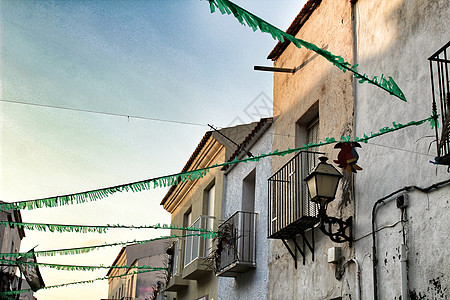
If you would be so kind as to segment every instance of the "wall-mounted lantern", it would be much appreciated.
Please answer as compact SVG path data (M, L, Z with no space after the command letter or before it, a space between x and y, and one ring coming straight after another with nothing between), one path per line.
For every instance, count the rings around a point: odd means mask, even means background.
M345 222L341 219L333 217L329 217L326 212L329 203L334 201L339 181L343 176L335 167L327 163L328 158L323 156L319 158L320 162L314 169L305 179L308 187L312 202L316 203L318 207L318 217L320 221L319 229L333 241L338 243L349 242L351 248L352 245L352 217L349 217ZM349 235L345 234L347 229L349 229ZM335 233L332 229L336 229Z

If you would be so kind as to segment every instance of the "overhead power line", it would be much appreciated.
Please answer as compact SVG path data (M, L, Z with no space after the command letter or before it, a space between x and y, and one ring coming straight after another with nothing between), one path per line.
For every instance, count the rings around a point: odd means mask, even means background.
M111 116L125 117L129 119L131 118L162 122L178 124L187 125L207 127L207 125L198 123L189 122L172 120L140 116L124 114L115 113L100 111L73 108L69 107L58 106L45 104L32 103L28 102L16 101L12 100L0 99L0 102L12 103L17 104L35 106L39 107L59 109L78 112L92 113Z

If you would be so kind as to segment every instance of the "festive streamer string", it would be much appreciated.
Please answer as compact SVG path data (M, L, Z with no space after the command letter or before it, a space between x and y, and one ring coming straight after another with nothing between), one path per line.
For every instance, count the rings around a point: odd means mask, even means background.
M362 74L356 71L357 64L352 66L351 64L345 61L343 57L335 55L313 44L301 39L298 39L267 22L239 6L228 0L207 0L209 1L211 13L215 12L217 7L222 14L233 14L236 19L243 25L247 24L250 27L255 31L258 29L262 32L271 34L273 38L283 43L286 39L293 43L298 48L304 47L315 52L323 57L344 72L348 71L352 72L354 77L361 83L367 82L380 88L395 96L403 101L407 101L404 94L395 82L392 77L386 77L382 74L379 80L376 76L371 79L365 74Z
M0 225L11 226L16 226L20 228L24 228L28 230L33 230L55 232L63 233L64 232L89 233L104 233L110 229L161 229L184 230L202 232L214 232L206 229L191 227L184 227L173 225L164 224L146 225L142 226L126 225L119 225L121 224L113 225L108 224L106 225L77 225L59 224L37 223L15 222L4 221L0 221Z
M70 271L92 271L104 269L140 269L156 271L159 270L168 270L164 267L153 267L144 265L140 266L116 266L118 265L110 266L102 266L104 265L97 266L93 266L71 265L58 264L27 262L23 261L11 260L0 259L0 263L6 264L14 266L23 265L23 264L28 265L35 267L40 267L38 266L53 268L51 269Z
M73 282L43 287L40 290L56 288L67 287L65 286L76 285L81 284L94 283L95 281L106 280L113 278L118 278L132 275L145 273L158 271L160 270L147 270L143 271L140 271L132 272L114 276L110 276L97 278L89 280ZM23 289L23 290L0 292L0 296L9 295L14 295L29 292L32 290L30 289Z
M48 250L20 253L0 253L0 258L3 257L15 258L20 256L25 257L33 257L33 254L39 257L46 257L60 255L69 255L84 254L96 250L108 247L121 246L136 244L143 244L148 243L152 241L169 239L182 238L196 236L206 239L211 239L215 237L219 233L213 232L206 233L197 233L181 235L176 235L164 236L152 239L146 240L137 241L137 240L122 242L98 245L81 247L62 249L52 250Z
M136 192L151 189L152 187L150 183L154 183L153 188L172 185L191 180L196 180L205 176L210 169L243 162L253 161L257 161L262 158L270 156L283 156L291 153L318 147L334 143L350 141L350 136L341 136L341 140L337 140L332 137L327 137L323 142L304 144L302 147L280 151L278 149L273 152L240 160L236 159L232 161L214 165L204 168L156 178L127 184L84 192L66 195L33 200L29 200L7 203L0 203L0 210L19 209L24 209L26 208L30 210L45 207L56 207L66 205L81 203L88 201L97 201L117 192L131 191ZM405 128L412 126L418 126L426 122L430 122L432 128L438 127L437 116L434 115L428 118L403 124L394 122L392 127L384 127L375 133L371 132L370 135L364 134L362 138L355 137L354 142L366 142L370 139Z

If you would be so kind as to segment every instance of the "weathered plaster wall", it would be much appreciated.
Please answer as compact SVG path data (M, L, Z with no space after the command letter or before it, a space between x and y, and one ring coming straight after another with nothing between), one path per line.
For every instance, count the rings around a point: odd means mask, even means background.
M286 149L295 147L295 123L318 101L320 124L320 136L324 137L345 135L349 134L353 124L352 120L353 110L353 97L351 85L352 79L350 73L344 73L320 56L315 56L315 53L305 48L299 49L291 43L283 53L274 63L274 67L295 68L315 57L294 74L282 73L274 73L274 103L275 133L273 149ZM351 7L349 1L336 1L324 0L300 30L296 37L313 43L321 47L327 47L328 51L343 57L348 61L352 62ZM283 165L293 155L280 158L275 158L273 166L274 171ZM329 150L333 147L327 147L323 150Z
M282 150L301 145L304 141L295 141L296 122L318 103L319 124L320 138L331 137L338 138L342 135L351 135L353 126L353 97L352 78L350 74L344 73L318 55L294 74L274 73L274 116L276 120L274 124L275 131L273 148ZM348 259L351 255L347 243L339 245L332 242L316 229L315 236L315 259L313 263L311 252L306 250L306 265L302 265L302 257L298 253L298 268L294 269L294 260L280 240L271 240L269 254L269 299L330 299L341 296L345 299L350 299L354 282L354 273L346 272L342 280L335 279L335 267L327 262L327 249L334 246L342 246L344 259ZM340 1L324 0L295 36L323 47L327 47L328 51L341 56L352 64L353 50L351 10L350 1ZM351 178L347 175L343 180L335 201L328 209L331 215L345 218L353 214L353 203L351 197ZM275 62L275 67L296 68L311 59L316 54L304 48L300 49L291 44ZM291 156L273 157L273 171L278 170ZM336 157L338 152L330 146L318 148L330 158ZM310 242L312 232L306 234ZM302 246L302 239L298 237L298 243ZM291 248L295 247L291 241Z
M254 210L258 215L256 234L256 268L242 274L235 278L219 277L218 289L219 299L223 300L244 299L267 299L268 283L268 257L267 220L267 180L270 176L272 171L271 163L271 158L265 158L257 162L241 163L237 165L226 175L225 184L225 194L223 204L223 219L225 220L237 211L242 210L243 180L254 170L256 170L255 187L255 206ZM273 133L272 128L269 128L253 147L246 149L255 155L271 152L272 147L272 139Z
M360 72L378 76L385 74L393 77L405 94L408 102L402 102L378 88L365 84L357 86L355 116L356 132L357 136L391 125L393 121L403 123L428 117L431 113L431 93L428 57L449 41L450 35L449 19L450 7L448 0L385 0L381 1L359 0L356 5L358 63ZM362 237L371 231L371 210L375 201L404 186L415 185L424 187L449 178L445 167L436 167L428 162L436 156L435 143L428 152L434 133L428 124L412 127L372 140L360 150L360 165L365 169L355 175L356 222L355 239ZM446 238L449 234L448 225L450 188L446 187L427 195L417 192L408 193L410 204L407 210L407 221L405 227L408 251L410 299L448 299L450 294L449 264L445 262L450 252ZM401 212L392 201L378 208L376 221L378 229L386 225L398 224L377 232L379 299L400 299L401 278L399 258L399 249L402 239ZM371 237L365 237L355 243L356 257L361 265L362 292L363 299L369 299L373 296L372 277Z

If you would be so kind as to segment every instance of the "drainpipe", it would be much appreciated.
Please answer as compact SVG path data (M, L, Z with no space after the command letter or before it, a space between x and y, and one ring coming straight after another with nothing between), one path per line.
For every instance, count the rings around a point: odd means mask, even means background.
M358 20L357 19L357 0L352 0L351 3L351 15L352 25L353 55L353 65L359 64L358 63L358 45L357 24ZM357 95L357 90L358 84L357 79L353 77L353 134L355 134L356 126L356 115Z
M361 294L360 273L360 267L358 261L355 259L357 258L350 258L343 266L344 269L348 264L352 262L355 263L356 269L355 277L356 295L356 300L361 300Z
M373 276L373 290L374 300L378 300L378 286L377 267L378 259L377 259L376 236L376 230L375 226L376 216L376 210L379 204L385 204L385 200L386 200L401 192L411 190L409 189L413 188L408 186L400 189L376 201L373 206L372 211L372 254Z
M407 268L407 257L406 246L407 245L403 244L400 247L400 253L401 257L400 261L401 265L401 269L402 287L402 300L404 299L405 300L409 299L408 292L408 287Z
M400 260L401 268L402 290L402 300L409 300L408 271L408 260L406 248L406 235L404 223L407 221L406 212L407 204L408 206L406 195L403 195L403 198L401 195L397 200L397 207L401 209L402 223L402 228L403 242L400 246Z

